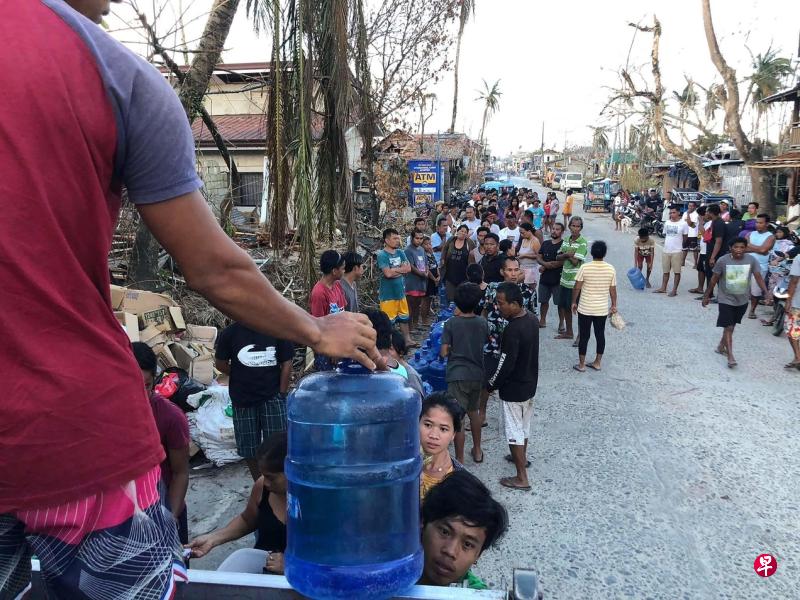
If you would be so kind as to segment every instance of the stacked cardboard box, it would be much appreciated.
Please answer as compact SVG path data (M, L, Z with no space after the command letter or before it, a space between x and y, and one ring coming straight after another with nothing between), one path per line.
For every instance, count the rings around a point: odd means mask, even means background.
M212 327L186 324L181 309L173 299L166 295L147 291L124 288L112 285L111 290L112 307L118 320L132 341L141 341L148 344L154 351L162 368L179 367L187 371L190 377L203 384L210 385L215 377L214 360L214 346L217 335L217 327Z

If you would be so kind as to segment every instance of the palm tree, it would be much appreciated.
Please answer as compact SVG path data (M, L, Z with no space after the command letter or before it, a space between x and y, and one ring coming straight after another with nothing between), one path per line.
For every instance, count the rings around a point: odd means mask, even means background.
M502 94L499 88L500 80L498 80L490 87L484 78L483 82L484 86L484 91L479 91L479 96L475 100L484 102L484 108L482 122L479 139L479 144L482 155L484 152L485 144L484 135L486 126L490 117L496 113L499 107L499 100Z
M685 121L688 115L689 110L695 108L698 102L699 98L692 80L687 79L687 84L682 92L673 91L674 98L678 101L679 105L680 133L682 142L685 146L686 141L685 130Z
M605 154L607 152L609 145L607 134L607 128L603 126L589 126L593 131L592 139L593 151L593 156L598 152Z
M457 42L454 72L454 85L453 108L450 130L450 134L454 132L455 128L457 113L459 74L460 53L463 33L470 14L474 17L475 9L475 0L460 0L459 27Z
M362 0L246 0L246 9L256 28L272 31L272 57L273 73L269 88L267 155L271 173L270 182L271 211L270 230L275 250L282 250L290 212L296 215L296 235L301 247L301 271L310 291L316 273L315 241L330 240L338 224L342 223L348 245L352 249L355 244L355 208L352 201L345 134L356 101L362 113L362 123L371 142L371 127L364 124L375 122L371 102L353 97L350 64L354 62L362 94L371 86L364 76L365 56L363 6ZM352 48L348 35L351 30L357 33L357 44ZM312 137L312 129L322 132Z
M794 74L795 70L790 59L777 56L777 51L769 47L763 55L759 54L753 57L751 53L753 73L746 78L749 83L747 95L756 111L756 120L754 126L754 136L758 131L761 117L768 111L771 105L760 102L765 98L779 91L783 86L784 79Z

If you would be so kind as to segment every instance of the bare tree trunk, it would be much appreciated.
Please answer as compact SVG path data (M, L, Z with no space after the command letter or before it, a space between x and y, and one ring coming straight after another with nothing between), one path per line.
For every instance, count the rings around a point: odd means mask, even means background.
M223 227L228 227L233 196L240 190L240 177L236 165L213 120L203 106L202 99L207 89L209 80L218 61L240 0L215 0L196 54L188 71L184 72L163 47L153 27L148 22L144 14L139 14L138 17L146 31L154 51L160 55L177 79L180 85L179 96L190 123L198 113L202 118L229 170L231 183L228 196L222 203L220 220ZM131 277L134 281L153 282L157 279L159 245L141 219L138 228L130 268Z
M708 172L694 154L672 141L666 129L664 122L664 105L663 100L664 90L661 77L659 53L661 30L660 21L654 16L654 23L652 27L648 27L632 24L631 25L639 30L653 34L653 39L651 53L651 68L654 80L655 88L654 92L637 90L629 73L624 69L622 75L633 95L648 99L653 107L653 126L663 147L670 153L677 157L690 166L698 176L700 190L708 188L713 180Z
M218 63L240 0L214 0L210 13L193 59L184 81L181 85L179 95L190 122L199 114L207 87L214 69Z
M701 0L704 28L711 59L723 79L724 88L721 92L725 114L724 126L733 143L739 152L740 156L747 165L760 160L762 156L761 148L754 145L746 135L741 125L739 89L735 70L730 67L721 53L713 25L710 4L710 0ZM759 203L760 208L769 213L773 213L775 208L770 187L770 178L760 169L749 169L751 175L753 200Z
M460 24L458 33L454 71L454 88L453 105L451 125L449 132L452 133L455 131L455 127L457 115L459 80L459 75L460 55L463 32L464 32L465 22L462 20Z

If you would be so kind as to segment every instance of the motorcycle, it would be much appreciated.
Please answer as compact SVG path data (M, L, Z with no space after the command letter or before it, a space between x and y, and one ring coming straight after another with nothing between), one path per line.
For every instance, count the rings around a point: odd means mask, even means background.
M788 298L788 291L789 287L791 266L795 255L800 251L800 246L796 246L787 253L777 252L775 254L784 259L777 265L772 265L769 267L770 279L775 281L772 291L773 301L773 314L771 320L773 335L777 337L781 335L783 331L786 311L787 309L786 302Z

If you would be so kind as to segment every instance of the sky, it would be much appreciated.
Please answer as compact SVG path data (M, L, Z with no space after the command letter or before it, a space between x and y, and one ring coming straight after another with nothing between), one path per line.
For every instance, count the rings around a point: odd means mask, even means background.
M476 0L476 14L465 30L462 48L457 129L477 137L480 129L483 107L476 99L485 79L490 84L499 79L502 94L499 110L487 127L486 136L494 155L500 156L514 151L539 149L544 125L545 146L554 148L591 143L591 125L610 124L598 115L619 80L619 70L629 59L630 70L649 75L650 35L633 31L628 22L651 24L654 12L662 23L661 54L663 82L667 90L683 90L686 75L704 85L720 79L710 59L703 28L700 0L605 0L575 0L547 4L533 0ZM750 72L750 50L756 55L771 46L780 50L782 56L797 57L800 28L800 0L711 0L714 24L723 54L741 79ZM223 54L225 62L253 62L269 60L269 40L255 35L245 13L243 0ZM426 126L426 133L449 128L452 109L453 84L452 73L430 90L438 95L436 111ZM188 26L189 45L204 21L202 12L210 5L210 0L181 0L186 11L198 19ZM180 0L138 0L141 5L167 4L162 21L168 21L170 10L177 14ZM771 114L773 140L786 103ZM130 6L111 5L119 17L131 19ZM133 32L115 32L120 39L129 42L141 39ZM111 17L108 23L116 30L120 21Z

